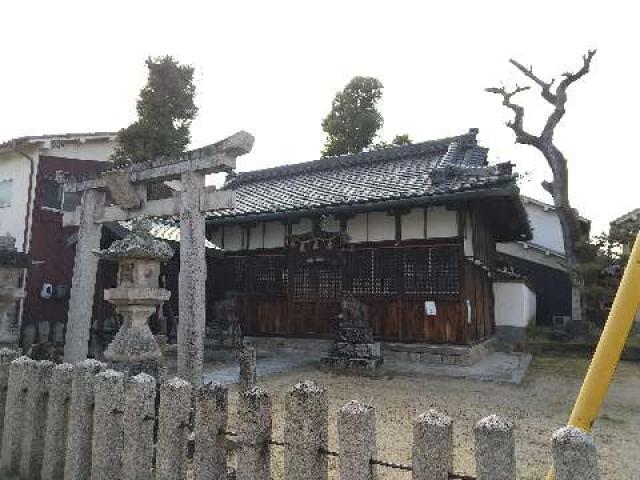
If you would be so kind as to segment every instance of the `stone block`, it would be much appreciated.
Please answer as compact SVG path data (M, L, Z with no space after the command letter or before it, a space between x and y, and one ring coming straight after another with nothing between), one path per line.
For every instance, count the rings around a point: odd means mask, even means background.
M94 396L94 381L97 374L106 368L105 363L90 359L79 362L74 367L72 377L72 390L69 411L69 419L64 478L66 480L85 480L90 477L91 473Z
M123 480L153 480L154 426L155 420L156 380L150 375L141 373L130 379L125 392L124 431L124 448L122 460L123 469L122 474Z
M354 401L348 403L340 409L338 418L339 446L340 455L339 460L339 469L340 479L359 480L373 480L373 468L370 460L376 456L376 424L374 407Z
M413 469L412 480L445 480L449 479L449 473L453 471L453 423L451 418L434 410L430 410L420 416L414 421L413 432L412 463Z
M7 348L0 348L0 451L1 451L3 427L4 423L9 378L11 362L16 359L19 355L17 351Z
M94 387L95 406L94 411L92 449L91 480L120 480L122 476L122 460L124 443L123 434L124 425L123 420L125 397L125 378L123 373L112 370L107 370L96 375Z
M186 474L186 462L188 430L192 407L192 385L183 379L175 377L162 384L160 388L160 401L158 439L156 462L156 480L182 480Z
M47 419L47 406L49 383L54 364L49 361L31 362L26 383L28 389L23 414L24 415L22 433L20 475L21 479L39 479L41 474L43 462Z
M65 461L69 415L69 405L71 397L72 385L73 365L64 363L55 366L52 371L49 389L49 395L47 411L47 422L45 438L44 456L41 475L43 480L62 480L64 475Z
M286 412L284 465L285 477L290 480L326 480L328 468L327 456L321 452L328 448L328 396L326 390L310 381L303 381L287 391L285 403Z
M586 480L600 480L600 475L596 453L596 448L591 436L585 432L575 427L565 427L556 431L552 438L552 449L555 471L557 480L571 480L575 479Z
M250 347L244 347L238 351L238 359L240 368L239 383L239 391L245 391L255 386L256 382L256 366L257 368L256 350Z
M513 423L494 414L479 421L474 428L477 480L515 480L516 475L515 446L513 428Z
M30 376L30 371L35 361L27 357L23 356L11 361L6 400L0 466L0 471L4 474L13 474L18 472L20 464L22 439L24 432L24 414L26 406L28 383Z
M208 384L198 388L195 397L196 414L195 419L195 447L193 461L193 470L194 480L227 480L227 449L225 432L227 428L228 418L228 388L221 384Z
M240 393L238 403L238 435L237 468L236 474L238 480L271 480L271 448L270 443L272 431L272 413L271 400L265 391L259 387L254 387L244 392Z

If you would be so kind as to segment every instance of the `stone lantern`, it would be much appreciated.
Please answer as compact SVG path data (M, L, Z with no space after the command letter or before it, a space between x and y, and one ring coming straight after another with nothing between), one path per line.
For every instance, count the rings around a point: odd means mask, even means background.
M159 279L161 262L169 260L174 254L173 249L165 242L153 238L149 231L149 221L135 220L130 234L124 238L116 241L107 249L95 253L101 258L118 262L118 284L116 288L106 289L104 293L104 299L115 305L118 312L123 318L123 323L113 340L105 351L104 356L115 368L133 375L142 372L157 375L162 355L159 347L148 325L148 320L158 306L170 298L170 291L159 287Z
M25 294L24 288L21 285L21 278L25 269L30 265L30 260L28 255L17 251L15 247L15 239L11 236L8 235L4 236L0 236L0 346L17 347L19 336L19 326L11 322L9 313L11 309L15 304L17 300L24 298Z

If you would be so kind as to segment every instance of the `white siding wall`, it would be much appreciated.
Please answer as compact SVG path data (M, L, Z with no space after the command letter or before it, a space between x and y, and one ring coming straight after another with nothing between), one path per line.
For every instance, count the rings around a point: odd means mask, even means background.
M367 241L367 214L358 214L354 217L347 220L347 233L349 237L349 242L355 243Z
M425 208L413 208L408 214L401 216L401 231L403 240L416 239L424 239L425 235Z
M347 220L347 232L350 243L357 243L387 241L395 241L395 216L389 215L385 212L370 212L357 214ZM285 247L286 227L280 220L264 223L259 223L250 230L249 249L276 248ZM457 212L447 210L443 207L432 207L427 210L427 238L441 238L458 236ZM425 208L415 208L401 218L403 239L425 239ZM246 238L243 242L243 233L240 226L224 226L224 249L228 251L237 251L245 248ZM299 235L311 232L313 228L313 222L311 218L303 218L291 226L293 235ZM322 222L323 230L329 232L340 232L340 222L334 217L329 217ZM212 241L219 244L222 234L214 234Z
M339 232L340 230L340 221L333 216L327 216L329 217L325 217L322 223L322 230L328 232Z
M564 254L564 244L560 222L555 209L551 208L546 208L537 204L526 202L525 207L527 213L533 230L533 236L531 243L540 246L558 253Z
M367 220L367 241L371 242L382 241L395 240L395 217L384 212L369 212Z
M16 240L16 248L21 252L23 247L25 224L25 218L27 213L28 193L30 166L29 161L21 155L14 153L0 154L0 181L7 180L11 180L11 197L10 204L0 208L0 235L11 234Z
M73 142L69 142L60 147L43 150L41 154L75 159L85 160L108 161L113 153L115 146L115 141L108 141L86 141L85 143Z
M495 299L495 314L496 326L505 326L525 328L530 324L535 322L536 310L536 296L525 283L517 282L494 282L493 286Z
M236 225L231 226L224 226L224 249L227 251L237 251L242 250L243 246L243 232L240 226Z
M219 247L222 247L223 241L223 234L224 230L223 227L219 227L216 231L213 232L210 239L209 240L214 244Z
M248 249L259 249L263 248L264 244L263 227L263 223L259 223L255 226L249 229L249 244Z
M285 225L281 222L277 221L267 222L265 225L263 247L266 248L275 248L284 247L285 241L286 229Z
M301 218L300 221L292 225L292 235L299 235L311 232L313 228L313 221L309 218Z
M465 222L464 245L464 252L465 256L469 257L473 257L474 253L473 246L473 231L471 223L471 215L467 212L465 215Z
M430 207L427 212L427 238L443 238L454 237L458 235L457 216L457 212L453 210L449 210L445 207Z

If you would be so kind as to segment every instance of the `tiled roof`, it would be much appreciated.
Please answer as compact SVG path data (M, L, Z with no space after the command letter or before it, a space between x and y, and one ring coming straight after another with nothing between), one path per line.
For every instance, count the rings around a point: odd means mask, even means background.
M156 218L152 223L149 233L155 238L171 242L180 243L180 229L178 220L171 224L171 220L164 221ZM127 231L131 231L132 227L132 221L122 221L117 223ZM205 248L210 249L219 250L218 246L208 240L205 240ZM124 233L119 235L120 236L124 236Z
M514 178L509 167L487 167L487 149L478 146L476 140L477 130L473 129L466 134L443 139L344 156L326 158L314 161L261 170L242 173L231 179L223 188L235 190L236 208L216 211L209 214L212 221L251 215L271 214L339 206L368 204L392 200L417 198L484 190L513 185Z

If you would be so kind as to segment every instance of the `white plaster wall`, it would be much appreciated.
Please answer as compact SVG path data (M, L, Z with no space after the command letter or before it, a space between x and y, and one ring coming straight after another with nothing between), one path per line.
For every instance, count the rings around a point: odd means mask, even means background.
M16 239L16 248L22 252L24 238L25 218L27 213L28 193L30 166L29 161L21 155L12 152L0 154L0 181L7 180L12 180L12 192L10 205L5 207L0 207L0 235L9 234Z
M367 214L361 213L352 218L348 219L347 224L347 233L349 237L349 242L355 243L367 241Z
M401 232L403 240L416 239L424 239L425 235L425 217L424 208L414 208L401 217Z
M286 229L285 225L281 222L277 221L269 222L265 223L264 233L263 248L277 248L284 247L285 241Z
M263 224L259 223L250 229L249 238L249 244L248 249L260 249L264 247L264 239Z
M114 140L105 140L103 141L86 141L85 143L75 142L66 142L60 147L56 147L48 149L43 149L41 154L82 160L108 161L113 153L116 143Z
M395 216L386 214L388 212L369 212L367 220L367 240L371 242L393 240L395 240Z
M465 226L464 231L465 229L464 236L464 253L466 257L474 257L473 240L473 231L471 221L471 215L469 212L465 212Z
M322 230L326 232L339 232L340 230L340 221L333 216L328 216L323 219L321 226L322 226Z
M292 224L292 234L299 235L311 232L313 228L313 221L309 218L302 218L299 222Z
M241 228L237 224L232 226L224 226L224 250L229 251L238 251L243 249L243 233Z
M447 210L446 207L429 207L427 213L427 238L445 238L458 236L457 212L453 210Z
M495 301L495 316L496 326L507 326L525 328L532 322L535 321L536 309L536 298L535 293L530 290L524 282L494 282L493 286Z
M533 236L531 243L559 253L564 254L564 244L560 222L555 210L549 207L546 211L543 206L529 202L525 202L525 208L531 224L533 232Z
M211 238L208 240L218 247L221 247L223 243L223 226L212 232Z

